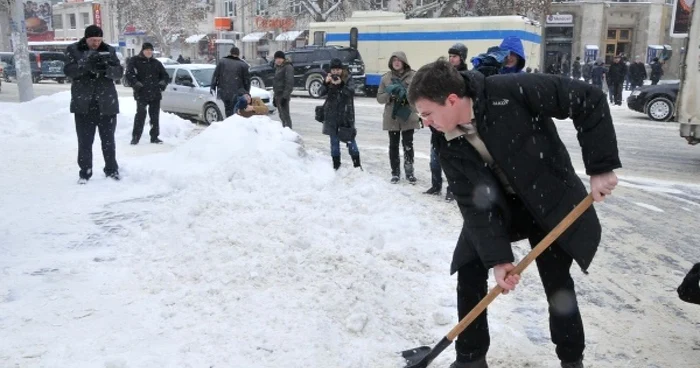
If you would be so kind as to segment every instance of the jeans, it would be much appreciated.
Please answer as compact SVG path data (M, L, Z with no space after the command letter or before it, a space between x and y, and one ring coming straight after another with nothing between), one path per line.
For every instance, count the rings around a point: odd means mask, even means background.
M336 135L330 135L330 139L331 157L340 157L341 154L340 149L340 141ZM351 157L359 156L359 149L355 140L353 140L347 143L348 150Z

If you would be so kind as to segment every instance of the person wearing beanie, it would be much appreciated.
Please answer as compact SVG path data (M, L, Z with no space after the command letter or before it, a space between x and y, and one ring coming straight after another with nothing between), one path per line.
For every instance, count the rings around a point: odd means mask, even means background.
M273 104L278 109L280 118L282 122L283 127L287 127L292 128L292 122L290 114L290 108L289 104L294 86L294 69L292 63L286 59L284 51L276 51L274 54L275 74L273 78Z
M341 163L340 142L346 143L354 167L361 169L360 154L355 138L357 133L355 125L354 99L355 87L349 72L345 69L341 60L334 57L330 62L330 72L325 76L324 83L319 92L320 97L326 96L326 100L323 106L323 125L322 134L330 136L330 150L334 169L339 170Z
M213 74L210 89L213 94L224 103L225 111L225 117L227 118L235 114L237 105L241 97L250 96L251 80L249 72L249 65L244 61L240 59L240 51L238 47L232 47L230 51L230 55L220 59Z
M79 184L86 184L92 175L92 147L96 130L98 131L102 142L102 151L105 163L104 172L106 176L115 180L120 179L116 157L115 141L114 137L119 109L118 96L114 82L121 79L124 71L116 54L116 50L102 41L103 33L100 27L91 24L85 30L83 38L77 42L68 46L66 50L66 61L64 67L64 72L67 77L72 79L70 111L74 115L78 140L78 146Z
M466 62L468 53L468 48L464 44L460 43L455 43L448 51L449 59L450 63L454 66L460 71L467 70Z
M573 79L577 80L581 79L582 75L582 66L580 61L580 57L577 56L572 66L572 75Z
M151 143L158 144L164 143L159 138L159 124L160 102L162 98L162 91L164 91L170 79L162 63L153 56L154 47L150 42L143 43L141 52L136 56L130 59L126 71L126 78L133 89L134 93L134 97L137 103L137 110L134 120L132 135L131 145L138 144L143 132L147 111L150 121L151 128L149 134Z

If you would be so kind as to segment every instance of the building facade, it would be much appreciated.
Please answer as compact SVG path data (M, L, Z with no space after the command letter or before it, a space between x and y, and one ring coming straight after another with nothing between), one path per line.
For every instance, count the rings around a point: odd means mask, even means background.
M103 29L105 42L112 44L119 44L120 31L116 24L115 17L111 15L109 0L100 0L102 1L74 2L63 2L53 5L53 15L52 20L54 32L54 40L60 41L65 40L77 40L83 37L85 28L90 25L95 24L99 26Z

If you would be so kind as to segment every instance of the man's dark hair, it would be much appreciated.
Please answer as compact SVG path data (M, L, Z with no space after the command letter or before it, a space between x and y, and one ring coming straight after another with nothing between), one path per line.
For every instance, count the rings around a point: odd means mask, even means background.
M425 65L418 70L414 76L410 85L408 93L408 101L413 106L418 99L425 99L443 105L450 94L455 94L461 98L463 97L476 98L476 92L470 77L469 72L460 73L457 69L444 58L440 58L436 61Z
M230 53L233 56L238 56L240 55L240 51L239 48L234 46L234 47L231 48Z

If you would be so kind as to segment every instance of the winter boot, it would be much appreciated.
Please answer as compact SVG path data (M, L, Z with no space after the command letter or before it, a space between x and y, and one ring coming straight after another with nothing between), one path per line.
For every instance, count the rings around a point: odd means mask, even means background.
M575 362L561 362L561 367L564 368L584 368L583 362L583 358L582 358Z
M424 194L433 195L439 195L441 191L441 188L436 186L434 186L425 191Z
M108 174L107 177L112 179L116 181L119 181L121 178L119 172L115 172Z
M351 156L354 168L358 168L358 167L363 171L361 164L359 153L358 155L352 156Z
M406 174L406 178L410 184L414 184L418 181L417 180L414 175L414 171L413 164L412 162L406 162L404 163L404 167Z
M86 178L80 178L77 183L81 185L84 185L88 183L88 179Z
M151 141L150 142L154 144L162 144L163 142L163 141L156 137L157 138L151 138Z
M340 156L332 156L334 170L338 170L341 164L341 160Z
M397 184L400 180L400 174L398 173L392 173L391 181L390 179L391 184Z
M450 365L450 368L488 368L488 365L484 357L482 359L472 362L460 362L456 361Z
M449 202L453 201L455 199L453 194L450 188L448 187L446 191L446 193L445 200Z
M134 139L133 137L130 143L132 145L137 145L139 143L139 139L134 137Z

